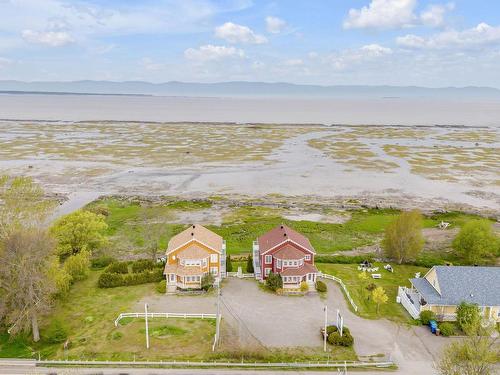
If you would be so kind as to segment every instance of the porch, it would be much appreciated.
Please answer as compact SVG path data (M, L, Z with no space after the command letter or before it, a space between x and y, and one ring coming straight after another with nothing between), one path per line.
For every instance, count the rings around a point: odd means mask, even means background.
M397 302L402 304L405 309L406 309L413 319L418 319L422 310L421 300L422 298L420 294L416 290L405 287L398 286Z

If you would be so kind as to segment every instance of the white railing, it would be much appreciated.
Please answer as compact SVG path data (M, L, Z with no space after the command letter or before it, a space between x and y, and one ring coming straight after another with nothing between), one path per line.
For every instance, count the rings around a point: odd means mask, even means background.
M347 298L356 313L358 310L358 308L351 297L347 288L343 281L341 279L329 274L319 273L319 277L322 277L326 279L332 280L340 284Z
M243 273L239 274L238 272L227 272L227 276L230 277L247 278L253 278L256 276L252 273Z
M408 288L399 286L398 289L398 296L400 300L400 302L405 308L412 317L414 319L418 319L420 315L420 310L416 308L416 306L411 302L406 294Z
M394 366L395 362L389 361L320 361L298 362L250 362L240 361L236 362L198 361L102 361L59 360L40 360L36 361L28 360L25 362L30 366L33 362L39 367L62 366L90 366L94 367L99 366L122 367L127 366L131 366L135 368L146 367L172 366L183 367L215 367L225 368L235 367L258 368L384 368ZM1 366L4 360L0 360Z
M209 319L215 319L217 314L207 313L153 313L151 312L147 314L149 318L182 318L186 319L188 318ZM115 321L115 326L118 326L120 320L124 318L145 318L146 314L144 313L121 313Z

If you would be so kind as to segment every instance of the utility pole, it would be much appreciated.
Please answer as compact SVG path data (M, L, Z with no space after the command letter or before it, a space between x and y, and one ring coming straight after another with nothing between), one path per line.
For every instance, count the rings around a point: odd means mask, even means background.
M220 299L221 293L220 286L220 282L221 281L217 282L217 305L216 324L216 342L218 346L220 331Z
M149 341L149 334L148 317L148 305L149 304L145 303L145 321L146 339L146 346L148 350L150 346Z
M327 334L327 318L328 312L327 305L325 305L324 310L325 315L324 316L324 334L323 338L324 342L324 352L326 352Z

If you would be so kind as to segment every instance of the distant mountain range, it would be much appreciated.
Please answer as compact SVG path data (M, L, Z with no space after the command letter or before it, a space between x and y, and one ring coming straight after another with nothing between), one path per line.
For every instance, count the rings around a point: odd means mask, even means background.
M193 83L172 81L163 83L153 83L141 81L128 81L120 82L87 80L66 82L49 81L45 82L28 82L9 80L0 81L0 93L19 94L63 94L134 95L175 96L204 97L288 97L341 98L423 98L478 99L500 99L500 89L488 87L453 87L431 88L412 86L391 86L337 85L328 86L281 83L247 82L239 81L215 83Z

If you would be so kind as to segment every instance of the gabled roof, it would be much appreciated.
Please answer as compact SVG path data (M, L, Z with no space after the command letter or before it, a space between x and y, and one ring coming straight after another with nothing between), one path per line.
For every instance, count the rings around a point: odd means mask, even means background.
M189 227L183 231L176 235L171 238L168 244L167 254L179 248L192 241L195 241L204 245L220 253L222 250L223 242L223 238L217 234L200 225L196 224Z
M295 260L302 259L305 257L305 253L294 246L287 244L274 253L273 256L279 259L291 260Z
M259 248L260 254L263 254L281 244L287 241L290 241L295 243L307 250L313 253L316 253L310 242L308 238L301 234L295 231L291 228L283 224L276 227L271 230L258 238Z
M498 287L500 280L500 267L447 266L435 266L436 275L439 284L441 296L435 289L426 278L415 278L410 280L413 285L420 293L427 303L435 305L458 305L463 301L477 304L480 306L500 306L500 288Z

